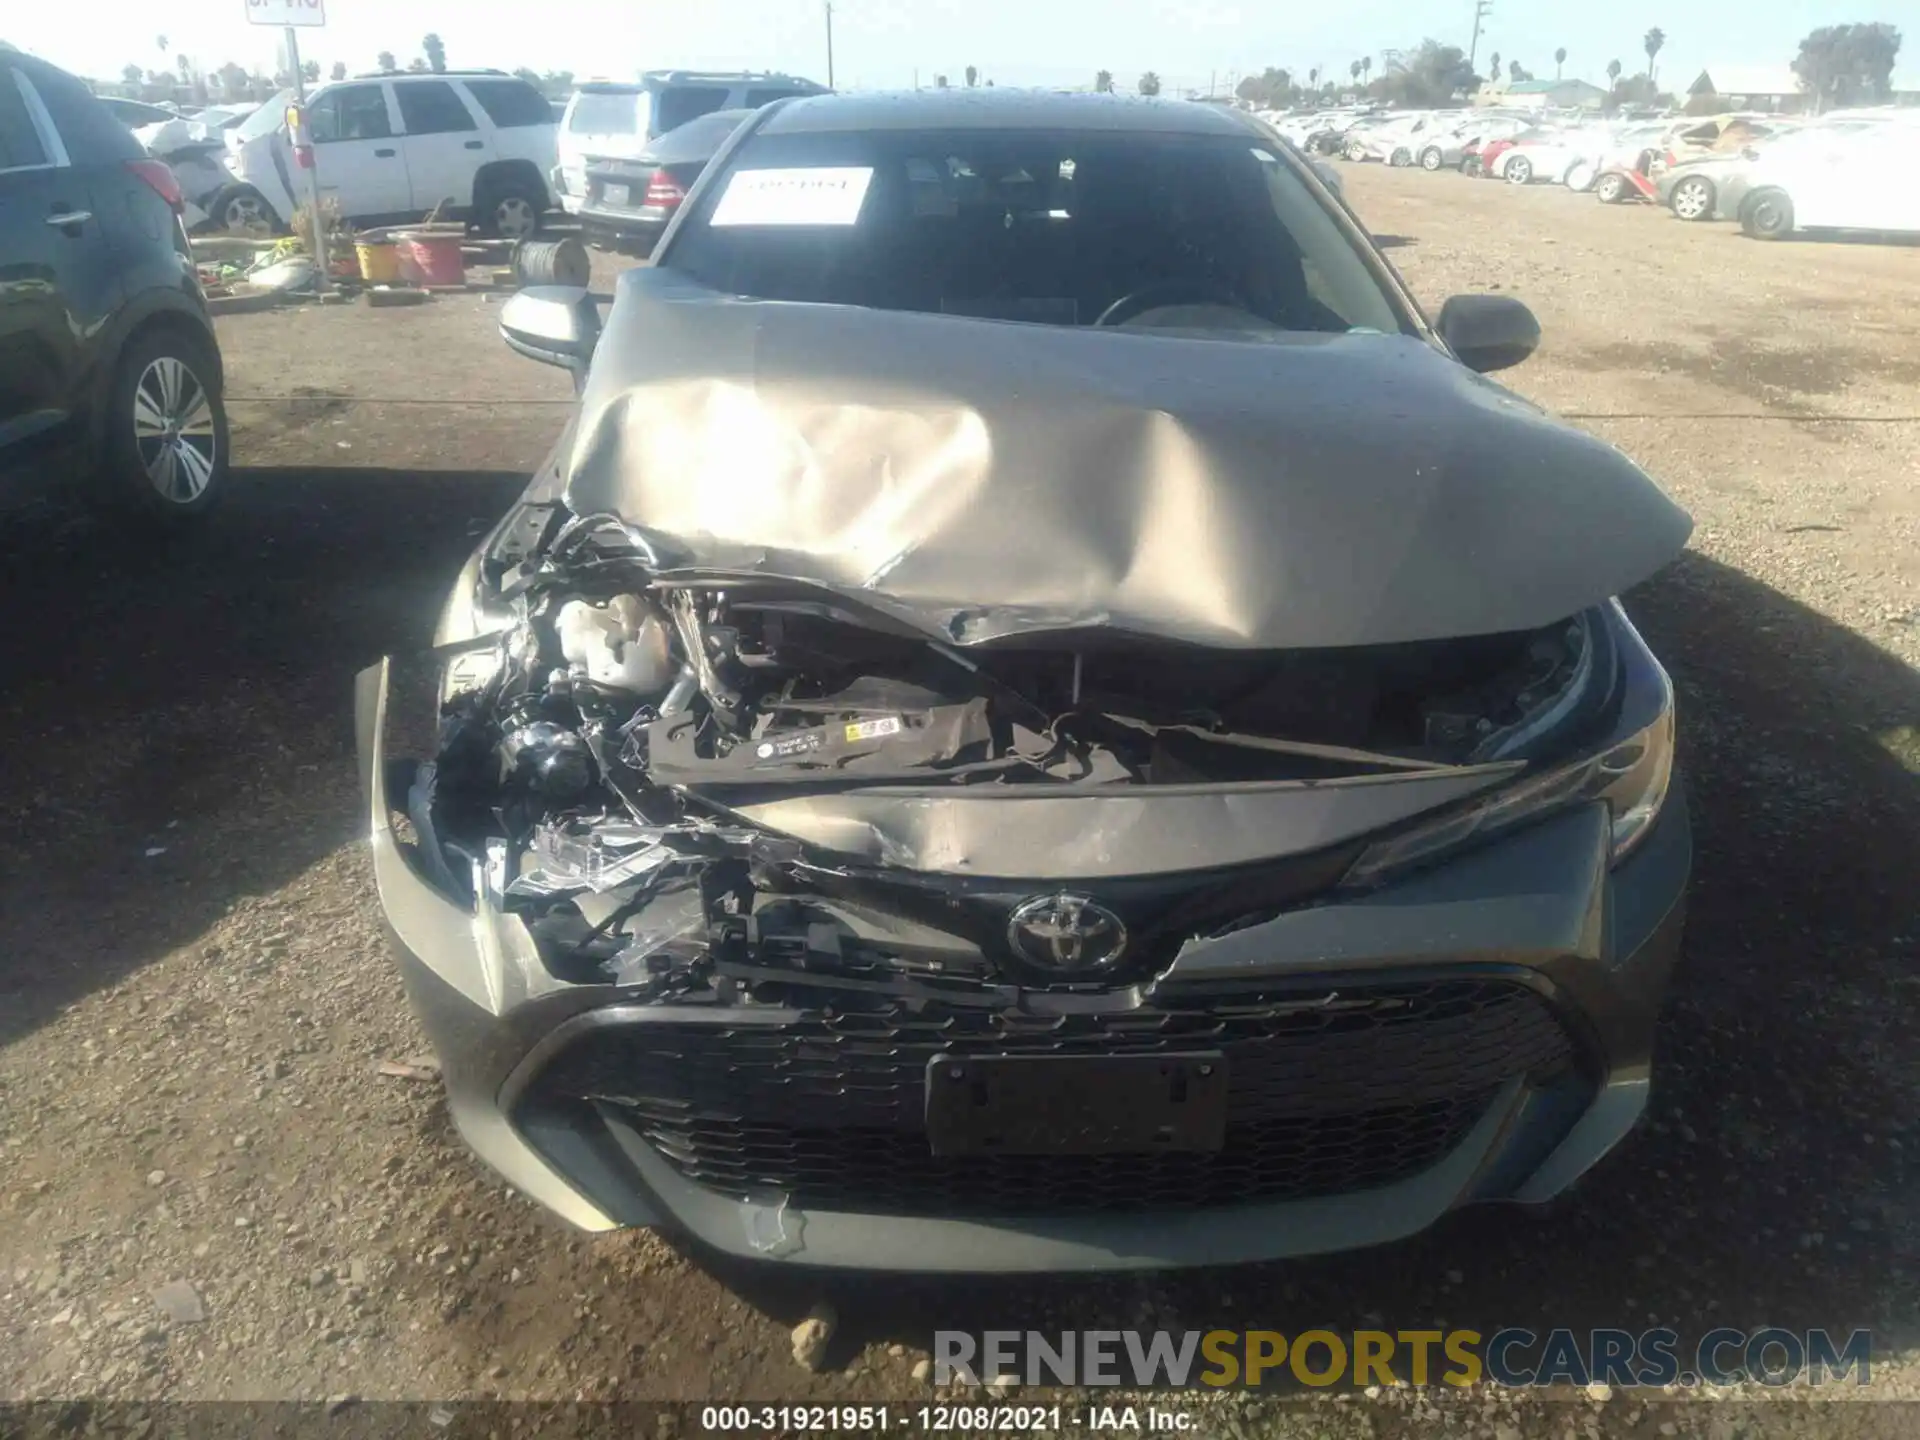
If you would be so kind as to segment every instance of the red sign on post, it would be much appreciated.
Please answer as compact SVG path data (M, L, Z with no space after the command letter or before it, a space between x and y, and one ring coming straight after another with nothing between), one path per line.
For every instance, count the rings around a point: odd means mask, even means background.
M250 23L281 27L321 27L325 25L324 0L247 0L247 18Z

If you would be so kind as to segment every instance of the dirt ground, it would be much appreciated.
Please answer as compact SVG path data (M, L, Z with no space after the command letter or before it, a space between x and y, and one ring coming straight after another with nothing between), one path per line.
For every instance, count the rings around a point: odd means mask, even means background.
M222 319L240 476L207 534L158 546L120 544L81 515L14 520L0 535L8 594L0 779L0 1396L237 1399L364 1397L907 1399L934 1328L1525 1326L1873 1329L1873 1397L1920 1396L1920 1051L1914 1017L1920 948L1920 282L1920 248L1816 241L1773 245L1564 192L1349 165L1349 197L1432 313L1449 293L1502 289L1536 308L1547 340L1508 383L1626 449L1696 516L1690 553L1628 602L1675 676L1699 854L1689 939L1662 1031L1650 1123L1549 1215L1464 1211L1418 1239L1377 1251L1219 1273L965 1284L742 1273L642 1233L588 1239L563 1231L484 1173L452 1136L435 1083L377 1072L424 1051L388 960L362 848L349 709L351 674L384 652L423 643L451 574L564 424L570 383L499 344L491 296L451 296L415 310L297 309ZM1299 1433L1372 1434L1434 1426L1489 1435L1740 1434L1724 1405L1651 1410L1629 1396L1529 1408L1484 1393L1424 1412L1406 1396L1323 1407ZM1757 1430L1860 1434L1899 1407L1855 1407L1838 1419L1779 1405L1740 1420ZM826 1370L809 1374L790 1357L789 1330L824 1295L840 1315ZM169 1319L154 1295L174 1281L191 1286L205 1319ZM1209 1430L1247 1434L1252 1414L1223 1404Z

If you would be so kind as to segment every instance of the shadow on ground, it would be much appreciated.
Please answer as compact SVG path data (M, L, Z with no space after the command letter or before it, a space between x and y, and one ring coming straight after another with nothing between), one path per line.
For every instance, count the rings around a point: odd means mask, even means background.
M1920 1134L1913 1104L1920 1065L1913 1002L1920 933L1913 878L1920 870L1920 780L1880 738L1920 723L1920 678L1895 658L1739 572L1693 556L1631 597L1631 611L1676 675L1699 852L1688 942L1659 1040L1654 1102L1644 1127L1567 1198L1541 1212L1502 1208L1461 1212L1421 1237L1371 1252L1223 1271L1085 1280L940 1281L766 1270L685 1251L718 1285L664 1323L645 1287L621 1283L616 1239L552 1257L560 1288L608 1285L592 1324L569 1343L606 1352L610 1375L636 1343L706 1326L710 1347L743 1325L795 1324L818 1298L832 1298L842 1318L833 1363L894 1340L926 1351L934 1329L1239 1328L1571 1328L1673 1326L1690 1340L1716 1325L1875 1330L1875 1354L1888 1357L1913 1339L1920 1217L1911 1204ZM485 1293L452 1329L480 1366L513 1352L519 1340ZM782 1356L761 1375L780 1394Z
M388 649L426 642L450 580L477 537L516 496L525 479L517 474L260 469L236 472L231 495L204 527L178 536L106 528L82 514L16 515L0 533L0 584L12 620L0 633L0 668L7 677L0 726L7 761L0 772L0 1045L38 1026L77 999L198 935L240 896L270 892L355 832L350 676Z

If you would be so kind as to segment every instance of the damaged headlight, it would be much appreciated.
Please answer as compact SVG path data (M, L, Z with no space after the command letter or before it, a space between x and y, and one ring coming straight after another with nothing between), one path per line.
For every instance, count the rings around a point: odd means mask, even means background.
M1643 644L1616 603L1614 617L1634 650L1631 660L1655 691L1654 718L1647 725L1603 750L1529 776L1465 810L1449 813L1373 844L1361 854L1341 883L1348 887L1367 887L1445 856L1472 843L1481 843L1571 805L1605 799L1611 811L1611 863L1618 866L1646 839L1664 804L1671 784L1674 753L1674 699L1671 679Z

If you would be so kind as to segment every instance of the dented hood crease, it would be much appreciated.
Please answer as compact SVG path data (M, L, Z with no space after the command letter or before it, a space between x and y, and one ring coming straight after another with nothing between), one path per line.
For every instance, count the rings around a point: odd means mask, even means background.
M1012 324L919 314L727 299L664 271L639 269L624 276L561 465L567 503L576 513L610 511L673 542L687 565L784 577L865 594L962 644L1088 626L1224 647L1289 648L1391 643L1524 629L1550 624L1646 579L1681 553L1691 521L1619 451L1532 408L1416 337L1357 333L1247 342Z

